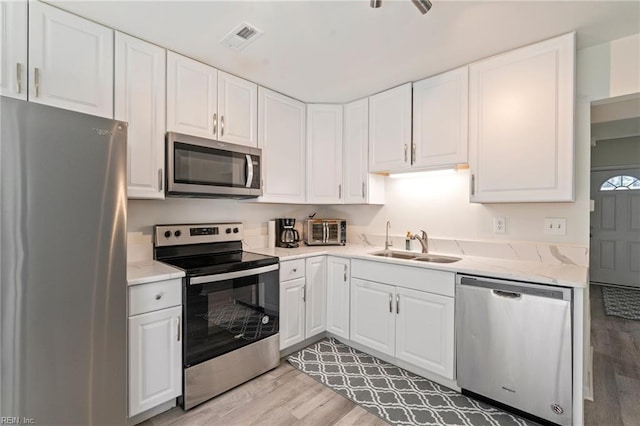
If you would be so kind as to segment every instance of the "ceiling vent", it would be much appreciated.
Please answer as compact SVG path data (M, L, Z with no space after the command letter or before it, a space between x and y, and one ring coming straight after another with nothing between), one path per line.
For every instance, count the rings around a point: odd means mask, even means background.
M243 49L248 45L261 36L263 32L251 24L244 22L239 25L226 35L222 42L223 45L233 50L239 51Z

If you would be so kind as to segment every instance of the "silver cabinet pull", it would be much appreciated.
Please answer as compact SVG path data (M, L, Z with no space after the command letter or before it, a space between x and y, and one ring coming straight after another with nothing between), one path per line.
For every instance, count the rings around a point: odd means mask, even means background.
M16 89L18 94L20 94L22 90L22 64L20 63L16 63Z
M399 314L399 295L396 295L396 314Z
M406 144L404 144L404 162L407 162L408 156L408 145Z
M158 185L159 191L163 191L163 171L161 167L159 170L158 168Z
M362 197L365 198L365 184L366 183L362 182Z
M176 317L177 323L177 341L180 341L181 339L181 321L180 317Z
M292 271L293 273L297 272L297 268L293 268Z
M155 300L160 300L162 297L162 293L159 293L155 295Z
M217 113L214 113L213 116L213 134L216 135L217 133Z
M346 284L347 280L347 266L345 263L344 268L344 272L343 279Z
M412 144L412 164L416 162L416 143Z
M224 132L225 126L224 116L221 116L221 137L224 136Z
M343 185L339 184L339 199L343 198L342 197L342 186Z
M393 298L392 294L389 294L389 312L392 313L392 308Z
M471 195L474 195L475 193L475 176L473 173L471 176Z
M35 97L38 97L39 95L40 79L40 72L38 67L34 68L34 81L35 93Z
M303 286L302 291L303 289L302 298L303 302L306 302L306 286L307 285Z

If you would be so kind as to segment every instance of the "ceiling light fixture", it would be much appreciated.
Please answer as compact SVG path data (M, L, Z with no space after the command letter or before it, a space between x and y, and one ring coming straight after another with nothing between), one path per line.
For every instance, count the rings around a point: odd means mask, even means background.
M418 9L422 14L426 14L431 8L432 4L430 0L411 0L412 2ZM381 0L370 0L370 7L373 8L379 8L381 5Z

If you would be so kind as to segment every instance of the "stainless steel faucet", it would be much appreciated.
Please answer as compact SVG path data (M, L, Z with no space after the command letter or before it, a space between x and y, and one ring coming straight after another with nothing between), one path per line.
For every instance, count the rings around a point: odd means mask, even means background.
M416 234L412 237L419 241L422 247L422 253L428 253L428 237L426 231L422 230L420 231L421 235L419 236Z
M389 237L390 221L387 221L386 224L386 229L385 246L385 250L389 250L389 246L390 248L393 244L389 241Z

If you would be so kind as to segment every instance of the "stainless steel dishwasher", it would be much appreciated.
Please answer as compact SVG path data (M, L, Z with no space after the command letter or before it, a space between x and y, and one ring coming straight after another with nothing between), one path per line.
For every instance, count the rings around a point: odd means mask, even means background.
M572 324L571 320L572 304L572 291L568 288L533 284L470 276L458 275L456 281L456 305L455 309L456 325L457 381L463 392L482 396L560 425L570 425L572 421Z

